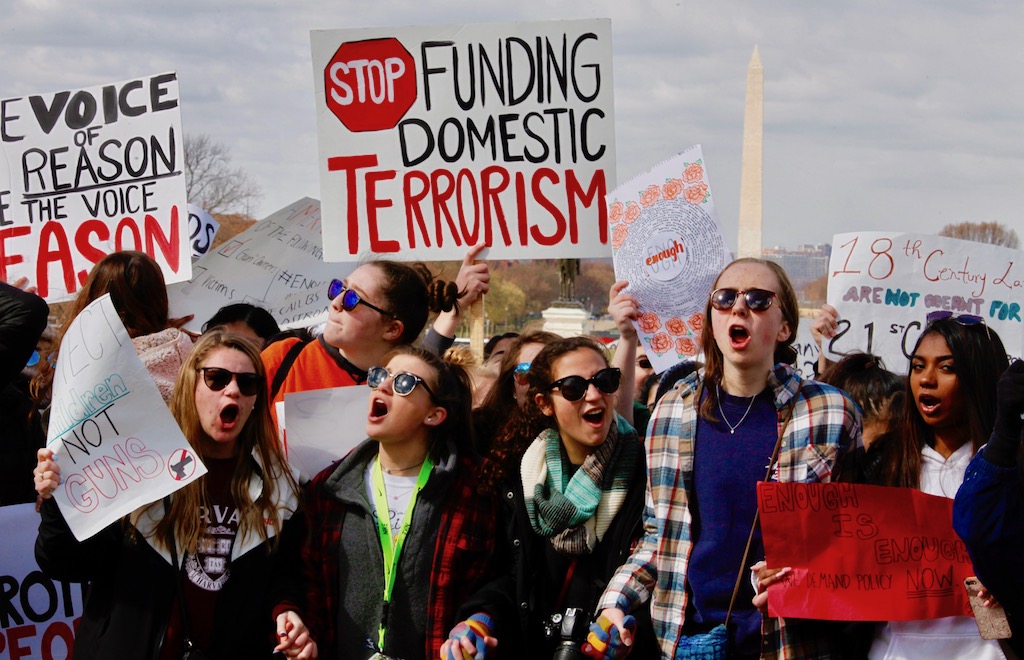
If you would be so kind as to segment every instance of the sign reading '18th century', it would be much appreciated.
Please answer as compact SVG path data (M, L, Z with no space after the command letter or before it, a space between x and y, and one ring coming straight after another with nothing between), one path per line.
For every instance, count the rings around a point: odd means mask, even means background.
M605 195L614 182L615 161L610 29L608 20L573 21L387 29L314 31L311 36L318 125L325 261L355 261L364 253L386 254L399 259L460 259L468 245L484 243L492 247L488 258L549 258L607 256L609 239Z

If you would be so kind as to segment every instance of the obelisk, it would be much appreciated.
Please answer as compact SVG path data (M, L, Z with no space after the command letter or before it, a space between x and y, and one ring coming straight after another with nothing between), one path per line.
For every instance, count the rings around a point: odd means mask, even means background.
M744 124L737 257L761 257L762 249L762 198L763 104L764 84L763 67L756 45L748 66Z

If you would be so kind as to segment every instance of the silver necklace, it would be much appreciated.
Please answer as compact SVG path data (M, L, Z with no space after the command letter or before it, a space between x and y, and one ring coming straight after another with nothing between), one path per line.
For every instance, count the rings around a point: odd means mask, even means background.
M741 425L751 410L753 403L756 398L756 395L750 398L750 402L747 409L737 424L735 425L730 424L724 413L722 406L722 392L720 384L716 384L718 392L718 403L719 411L723 421L728 427L730 431L730 434L734 434L736 429Z

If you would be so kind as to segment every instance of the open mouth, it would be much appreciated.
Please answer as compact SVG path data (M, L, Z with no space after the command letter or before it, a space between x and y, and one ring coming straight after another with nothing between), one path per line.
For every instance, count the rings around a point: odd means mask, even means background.
M730 342L733 348L742 348L749 342L750 338L748 330L741 326L734 325L729 328L729 334Z
M371 422L384 418L388 413L388 407L382 399L374 398L371 402L369 417Z
M594 409L583 413L582 418L588 424L595 427L600 427L604 422L606 411L603 409Z
M935 413L939 408L941 403L938 398L930 395L919 395L918 402L919 408L924 415L930 415Z
M239 405L231 403L220 410L220 420L223 427L231 427L236 423L239 416L240 410Z

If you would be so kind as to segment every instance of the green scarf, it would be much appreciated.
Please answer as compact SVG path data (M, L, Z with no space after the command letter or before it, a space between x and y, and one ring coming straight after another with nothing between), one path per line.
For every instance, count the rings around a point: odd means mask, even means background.
M634 473L637 462L641 457L642 448L634 432L620 434L615 420L604 443L597 447L569 480L565 475L561 450L561 437L556 429L547 429L538 436L523 455L521 474L526 509L533 530L540 536L551 539L553 547L561 553L573 556L590 554L604 535L626 498Z

